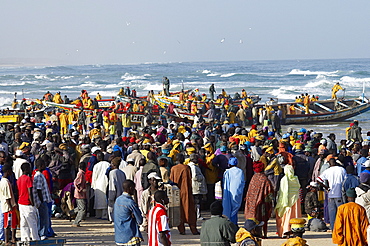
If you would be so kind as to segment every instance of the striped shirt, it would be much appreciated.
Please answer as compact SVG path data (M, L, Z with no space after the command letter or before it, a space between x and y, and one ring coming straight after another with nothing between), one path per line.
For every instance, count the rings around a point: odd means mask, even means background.
M167 214L166 209L162 204L157 203L150 211L148 217L148 246L162 246L163 244L160 239L160 232L166 232L166 236L168 239L171 245L170 237L171 237Z
M48 186L46 179L43 174L39 171L38 170L34 176L33 183L33 194L35 206L38 209L41 204L42 203L38 195L38 194L37 190L41 190L43 202L49 203L52 202L52 201Z

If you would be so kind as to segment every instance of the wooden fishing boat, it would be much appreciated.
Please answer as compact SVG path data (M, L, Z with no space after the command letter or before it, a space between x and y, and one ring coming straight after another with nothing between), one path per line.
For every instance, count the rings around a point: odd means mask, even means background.
M75 105L71 104L62 104L51 102L45 102L45 104L49 107L59 108L67 111L72 110L80 110L80 108ZM131 122L133 124L137 125L141 125L145 116L145 112L130 112ZM108 105L110 105L105 107L106 108L110 106L112 102L116 102L112 99L106 99L104 100L98 100L98 102L108 103ZM151 114L156 119L153 121L158 121L159 112L152 112ZM121 111L116 111L117 115L125 114L127 112L123 110ZM92 110L90 109L84 109L85 112L92 112ZM104 105L103 106L102 108L104 108ZM110 112L110 110L107 111Z
M170 103L172 103L177 107L182 109L186 109L186 104L180 101L179 97L175 96L169 97L155 95L157 96L154 96L156 102L159 106L163 108L167 107ZM262 99L257 95L252 95L248 96L252 101L253 105L257 103ZM205 103L205 102L194 100L190 100L190 101L198 103L197 104L198 109L201 109ZM230 100L231 104L234 105L238 105L242 103L242 102L241 98L237 100ZM212 104L214 104L216 108L221 108L222 104L223 103L219 103L215 102Z
M195 114L190 113L184 110L177 108L175 108L174 111L175 115L179 118L182 119L186 119L193 122L196 116L195 115ZM203 118L206 123L212 122L210 121L212 120L207 117L209 116L202 115Z
M129 102L133 102L138 100L141 101L147 101L147 96L133 97L126 96L122 95L117 95L115 99L116 101ZM174 97L179 95L181 92L182 91L178 91L176 92L170 92L170 97ZM184 90L185 93L187 93L191 92L191 90ZM160 94L156 94L153 96L161 96Z
M341 121L355 116L370 110L370 105L369 100L365 97L361 97L357 98L336 100L323 100L319 101L311 102L309 106L309 112L307 115L305 112L305 106L301 103L284 103L273 105L271 106L277 110L278 106L285 107L287 108L287 112L285 119L283 119L283 124L315 124L320 122L333 121ZM293 113L289 109L293 104L295 109Z

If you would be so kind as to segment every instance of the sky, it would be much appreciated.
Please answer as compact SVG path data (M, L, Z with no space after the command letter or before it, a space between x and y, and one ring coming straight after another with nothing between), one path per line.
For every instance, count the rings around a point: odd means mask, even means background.
M51 0L20 1L0 0L0 64L20 62L24 63L69 65L90 64L121 64L151 62L233 61L250 60L324 59L353 58L370 58L370 14L370 1L366 0L351 1L323 0L302 1L296 0L271 0L259 1L233 0L229 1L223 0L165 0L113 0L107 1L85 0L73 1L65 0L61 1Z

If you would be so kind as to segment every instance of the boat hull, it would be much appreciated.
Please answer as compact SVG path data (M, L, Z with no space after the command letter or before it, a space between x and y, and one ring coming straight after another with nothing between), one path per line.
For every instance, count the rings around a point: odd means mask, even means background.
M287 115L287 116L284 123L285 125L292 124L314 124L318 122L337 121L341 121L355 116L363 113L370 110L370 105L369 103L365 103L360 105L346 109L331 112L314 114Z

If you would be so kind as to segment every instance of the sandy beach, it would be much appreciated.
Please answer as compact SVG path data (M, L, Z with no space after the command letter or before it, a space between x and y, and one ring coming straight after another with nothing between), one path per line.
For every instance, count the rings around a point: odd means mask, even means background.
M94 245L115 245L114 240L114 230L113 225L106 220L102 220L93 218L88 218L87 220L81 223L81 227L76 228L72 228L70 221L58 219L53 219L53 228L57 234L57 238L65 238L67 241L66 245L83 245L87 246ZM171 229L172 238L172 242L174 246L187 245L200 245L199 235L192 235L188 227L186 229L186 235L180 235L175 227ZM322 245L329 246L333 245L331 237L331 233L325 232L308 232L303 235L309 246ZM270 219L269 226L268 239L263 240L262 245L267 246L279 246L287 240L283 239L279 239L275 232L276 228L274 219ZM239 226L241 226L244 219L241 211L239 214ZM145 232L143 235L145 240L141 245L147 245L147 236ZM205 212L202 214L204 218L209 218L211 213ZM198 221L198 229L201 229L202 221Z

